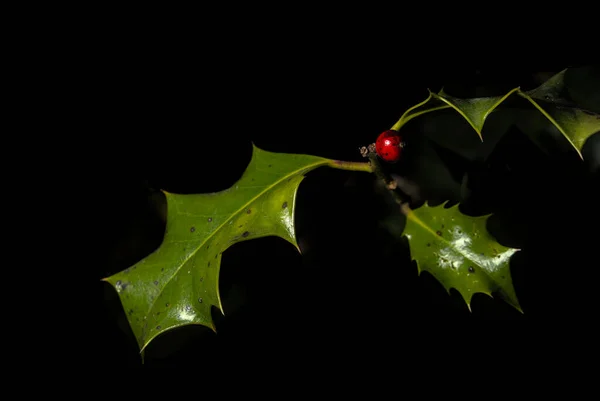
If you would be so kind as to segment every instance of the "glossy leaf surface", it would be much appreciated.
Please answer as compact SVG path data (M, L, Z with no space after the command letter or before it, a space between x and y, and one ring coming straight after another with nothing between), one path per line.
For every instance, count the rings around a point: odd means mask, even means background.
M296 193L305 173L319 166L336 163L328 159L308 155L286 154L268 152L253 146L252 158L244 174L231 188L217 193L182 195L165 192L167 203L167 223L163 241L158 249L136 264L106 279L117 291L134 334L142 351L157 336L166 331L180 326L193 324L202 325L215 329L211 316L211 306L216 306L223 312L219 294L219 272L222 253L235 243L265 236L277 236L297 247L294 225L294 214Z
M412 210L402 207L407 219L404 234L408 238L412 259L416 260L419 274L423 271L429 271L448 291L454 287L463 297L469 308L474 294L480 292L491 296L495 291L508 303L521 311L512 283L509 265L510 259L518 250L500 245L486 230L486 221L489 216L473 217L462 214L456 205L446 209L443 204L432 208L425 203L422 207Z

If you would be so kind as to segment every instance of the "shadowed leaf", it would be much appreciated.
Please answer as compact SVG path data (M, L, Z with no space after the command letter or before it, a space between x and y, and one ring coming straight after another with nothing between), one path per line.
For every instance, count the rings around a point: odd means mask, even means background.
M437 94L430 92L428 97L422 102L408 109L390 129L397 130L414 118L430 112L447 109L453 109L463 117L475 131L481 140L485 140L482 131L486 120L492 112L503 105L508 98L517 95L527 100L550 124L554 126L576 151L581 159L582 157L581 151L587 139L596 132L600 131L600 115L580 108L563 98L564 86L564 77L567 70L563 70L536 89L524 92L518 88L514 88L503 96L463 99L453 97L441 91Z
M517 92L520 96L526 99L550 121L575 149L582 160L583 158L581 151L587 139L596 132L600 131L600 115L577 107L564 99L561 96L564 91L564 77L567 70L563 70L536 89L526 92Z

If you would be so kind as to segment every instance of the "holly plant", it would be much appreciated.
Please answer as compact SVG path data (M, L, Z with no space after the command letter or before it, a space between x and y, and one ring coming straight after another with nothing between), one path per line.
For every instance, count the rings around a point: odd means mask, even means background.
M456 289L470 310L473 294L482 293L499 298L519 311L523 312L512 281L509 261L520 250L499 243L485 227L490 215L470 216L462 213L458 205L432 205L427 202L413 208L410 191L402 185L402 178L392 174L391 167L401 163L406 153L412 151L404 142L405 125L415 118L449 110L464 119L482 143L486 140L485 125L491 115L519 101L545 120L554 135L554 140L566 145L583 161L582 149L587 139L600 130L600 115L575 104L564 97L565 69L534 90L525 91L515 88L501 96L461 99L442 91L429 93L426 99L403 112L397 122L386 131L374 136L374 144L356 144L360 150L359 161L339 161L313 155L270 152L253 145L252 156L243 175L228 189L214 193L180 194L163 191L167 203L166 226L162 242L156 250L128 268L104 279L118 294L132 331L142 352L158 336L167 331L186 325L201 325L216 330L211 313L213 306L225 313L219 289L219 278L222 255L234 244L270 236L280 237L300 251L295 229L296 195L305 175L316 169L327 168L353 171L357 174L374 174L397 209L406 219L403 234L419 273L427 270L447 290ZM543 142L540 131L530 131L535 144Z

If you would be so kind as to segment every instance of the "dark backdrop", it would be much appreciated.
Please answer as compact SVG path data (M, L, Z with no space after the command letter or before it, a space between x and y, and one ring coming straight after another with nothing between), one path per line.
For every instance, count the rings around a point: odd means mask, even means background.
M597 273L598 218L592 205L600 200L593 185L592 162L578 163L568 156L544 153L516 128L510 128L487 159L469 161L429 140L418 123L406 127L406 161L392 168L422 184L434 200L457 198L462 173L472 172L472 212L498 212L494 230L504 244L522 248L511 263L514 285L525 312L523 316L498 299L475 295L470 314L458 293L449 294L428 273L418 277L405 245L382 224L391 211L385 197L374 189L374 177L365 173L320 169L310 172L298 190L296 222L298 239L305 251L303 257L281 239L265 238L237 244L223 254L220 286L227 317L214 313L218 334L201 327L189 327L162 335L148 349L146 366L193 366L202 362L244 370L263 360L291 363L309 358L313 361L355 361L383 355L395 361L434 355L444 359L455 353L497 358L507 350L542 349L548 341L556 345L590 336L595 307L593 280ZM426 98L427 88L437 91L444 85L458 95L470 95L477 86L488 85L497 95L519 85L526 90L538 85L545 73L557 72L569 64L479 64L469 61L432 63L428 60L389 58L383 53L365 59L334 48L281 50L194 49L169 46L155 48L126 47L98 61L98 119L93 127L90 150L96 152L94 190L96 238L87 250L93 257L99 311L97 325L101 341L91 349L95 360L110 366L141 366L137 348L115 292L100 280L142 259L160 244L163 229L160 188L175 193L217 192L234 184L251 158L251 141L265 150L312 154L335 159L361 161L358 147L372 143L380 132L390 127L406 109ZM584 150L590 156L592 143Z

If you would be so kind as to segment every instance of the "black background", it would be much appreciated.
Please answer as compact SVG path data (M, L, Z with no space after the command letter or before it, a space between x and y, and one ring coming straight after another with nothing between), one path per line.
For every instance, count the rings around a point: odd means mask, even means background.
M433 143L413 123L405 133L406 160L390 168L417 181L430 174L439 174L439 191L429 180L428 193L433 201L456 198L462 173L468 169L474 178L471 213L497 213L490 229L503 244L523 249L511 261L514 284L525 313L521 314L500 300L476 294L470 314L458 293L449 294L429 274L418 276L405 245L379 224L391 213L385 196L374 190L374 177L366 173L319 169L308 174L298 190L295 227L305 254L301 256L285 241L270 237L238 244L223 253L220 283L226 317L214 312L218 335L203 327L190 327L166 333L148 347L145 366L192 366L202 363L245 369L260 361L354 361L380 355L396 360L433 355L445 360L452 352L497 358L507 349L541 349L549 342L556 346L592 335L595 312L594 279L597 275L598 216L592 206L600 200L593 183L593 161L580 162L570 154L545 154L514 126L502 137L487 161L469 162ZM332 159L361 161L358 147L374 142L379 133L393 125L405 109L425 99L427 87L437 92L443 85L458 96L469 96L477 85L488 85L496 95L518 86L528 90L541 83L539 73L559 71L570 64L477 64L469 60L433 63L429 60L388 58L385 52L364 56L323 44L318 49L304 46L260 47L251 42L235 48L181 47L171 44L142 48L133 42L97 59L97 119L92 127L93 173L96 237L85 251L92 255L100 310L94 329L101 334L91 350L95 362L111 366L142 366L136 345L113 288L99 280L127 267L160 246L163 227L160 217L161 189L176 193L198 193L222 190L234 184L251 158L251 142L268 151L314 154ZM597 134L583 151L591 156ZM440 174L440 160L450 173Z

